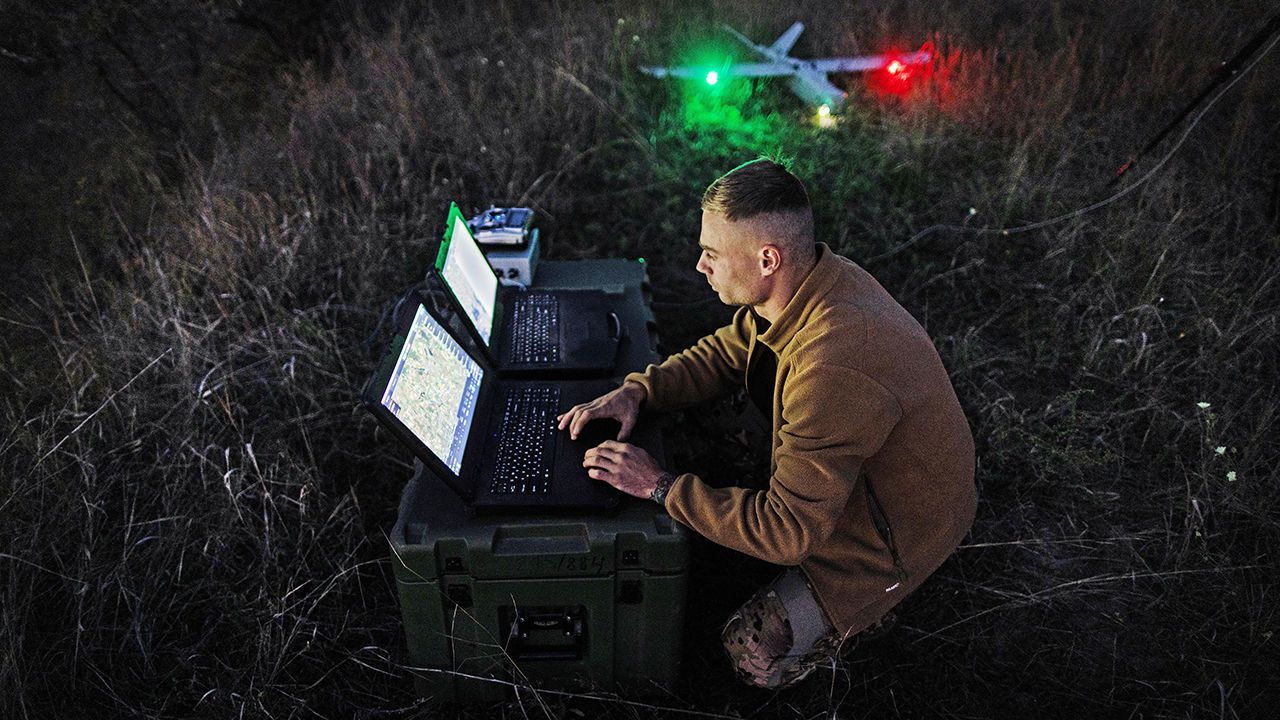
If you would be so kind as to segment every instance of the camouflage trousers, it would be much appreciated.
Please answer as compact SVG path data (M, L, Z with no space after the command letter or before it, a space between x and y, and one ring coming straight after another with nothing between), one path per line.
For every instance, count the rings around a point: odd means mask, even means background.
M730 617L722 632L722 641L739 679L750 685L772 689L786 687L799 681L819 666L831 666L841 649L842 634L834 629L817 602L802 572L794 567L786 570L772 582L759 590Z

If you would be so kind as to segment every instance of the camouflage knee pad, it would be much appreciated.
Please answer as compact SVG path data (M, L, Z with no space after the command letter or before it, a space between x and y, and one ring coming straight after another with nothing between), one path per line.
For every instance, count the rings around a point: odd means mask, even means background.
M739 680L754 686L773 689L785 687L801 680L817 667L831 663L839 650L841 639L821 610L801 571L797 568L790 568L771 583L758 591L732 615L722 631L722 641Z

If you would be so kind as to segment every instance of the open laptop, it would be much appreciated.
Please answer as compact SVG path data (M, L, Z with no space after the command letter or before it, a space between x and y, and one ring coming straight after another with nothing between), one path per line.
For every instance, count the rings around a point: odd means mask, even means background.
M441 280L458 314L465 318L468 332L483 350L490 365L503 374L548 374L565 373L602 375L613 371L623 328L605 293L595 290L531 290L500 285L456 204L451 203L443 239L433 270Z
M556 416L578 403L588 401L616 387L612 380L562 381L499 380L486 362L470 355L447 330L431 299L414 293L405 305L395 339L361 394L366 407L443 480L478 511L517 510L609 510L618 504L622 495L606 483L589 478L582 464L584 453L606 439L616 438L617 422L595 422L575 440L556 428ZM656 426L641 420L628 441L660 456L660 438Z

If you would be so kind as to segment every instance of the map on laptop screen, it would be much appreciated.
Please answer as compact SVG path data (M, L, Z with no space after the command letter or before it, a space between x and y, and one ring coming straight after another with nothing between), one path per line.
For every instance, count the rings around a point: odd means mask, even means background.
M420 304L380 403L394 415L456 475L460 474L463 455L474 417L483 370Z

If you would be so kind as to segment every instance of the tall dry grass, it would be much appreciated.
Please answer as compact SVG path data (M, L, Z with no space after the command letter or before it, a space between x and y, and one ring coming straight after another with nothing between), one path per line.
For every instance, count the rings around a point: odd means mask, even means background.
M1276 698L1277 478L1277 238L1273 204L1276 57L1267 58L1213 108L1170 162L1139 189L1100 210L1029 233L973 233L1052 217L1106 197L1109 174L1206 80L1205 70L1234 51L1262 11L1247 4L1192 7L1152 0L1101 12L1060 3L835 5L810 1L783 12L771 4L537 7L503 3L411 8L352 21L324 64L298 63L258 92L261 122L181 157L177 173L135 166L130 210L96 239L103 256L3 310L7 343L0 446L1 714L7 717L109 715L158 717L431 715L444 710L412 700L385 543L408 460L355 406L355 392L382 348L392 299L423 272L447 202L524 201L543 212L554 258L620 254L649 258L666 349L678 349L723 318L691 271L699 190L718 173L760 152L783 152L810 185L823 238L873 271L933 335L972 423L979 450L980 513L969 543L903 607L903 624L888 638L858 646L833 671L791 693L765 697L737 688L713 652L715 614L752 569L735 558L697 565L686 679L668 705L755 716L1068 714L1263 717ZM816 132L790 97L765 82L745 99L739 123L691 126L678 110L689 98L634 71L725 21L760 39L781 31L797 15L810 25L797 52L816 55L933 38L943 55L934 84L906 103L859 95L835 131ZM743 463L724 454L723 431L688 418L671 462L715 474ZM608 703L583 705L595 714L663 714ZM968 227L906 240L938 222ZM533 706L471 709L473 715L538 710Z

